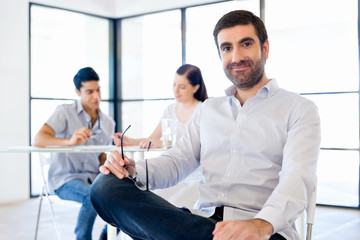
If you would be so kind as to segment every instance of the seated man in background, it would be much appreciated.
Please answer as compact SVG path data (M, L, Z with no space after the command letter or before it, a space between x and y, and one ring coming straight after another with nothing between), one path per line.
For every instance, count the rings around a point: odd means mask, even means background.
M209 99L204 102L191 120L183 136L175 146L156 158L135 162L114 151L100 168L101 172L91 187L91 199L96 210L104 220L115 225L135 239L198 240L223 240L232 239L261 240L265 239L278 240L299 240L300 236L296 231L294 222L306 206L315 188L317 163L320 146L320 122L317 108L313 102L297 94L279 88L275 79L268 79L265 73L265 64L269 54L269 43L266 29L261 19L250 12L242 10L237 10L224 15L217 23L213 32L215 41L225 74L234 85L225 90L227 96ZM199 186L199 198L193 210L176 207L150 191L144 191L140 183L153 189L172 186L186 177L201 165L202 177Z
M108 116L101 112L100 107L101 94L98 75L90 66L79 70L73 79L75 86L75 90L80 99L71 104L63 104L58 106L54 112L41 128L35 137L34 145L38 147L55 146L92 145L103 145L113 143L111 138L115 131L115 122ZM54 190L56 194L62 199L76 201L82 204L78 217L77 224L75 230L76 240L87 240L92 239L92 230L97 214L91 203L89 195L89 190L92 183L99 172L99 166L106 160L106 153L51 153L50 166L48 175L50 191ZM100 239L106 239L107 231L106 226L101 235Z

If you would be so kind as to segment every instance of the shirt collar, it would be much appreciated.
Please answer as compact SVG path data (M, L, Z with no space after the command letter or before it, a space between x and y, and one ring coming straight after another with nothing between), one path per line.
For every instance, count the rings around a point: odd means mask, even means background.
M77 114L79 114L83 111L84 111L83 107L80 100L76 100L75 102L77 111Z
M267 93L267 97L270 97L274 95L279 88L279 87L275 79L270 79L270 81L264 86L260 89L259 90L257 94L266 93Z
M260 89L256 95L260 95L267 94L268 97L270 97L275 94L275 93L279 88L279 87L275 79L270 79L270 81L264 86ZM236 92L236 88L237 89L235 85L231 85L233 86L228 87L225 91L226 96L231 96L235 97Z
M88 115L85 111L82 105L80 100L75 100L76 107L77 111L77 114L81 114L81 112L84 112L85 115ZM101 116L101 111L99 107L98 112L100 118Z
M225 88L225 92L226 96L235 96L236 92L236 88L235 85L233 85L231 86L226 89Z

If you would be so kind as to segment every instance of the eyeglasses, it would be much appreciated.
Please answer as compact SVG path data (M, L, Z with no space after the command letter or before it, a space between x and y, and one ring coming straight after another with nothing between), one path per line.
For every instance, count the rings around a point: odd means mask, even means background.
M135 167L130 165L125 166L125 168L128 172L128 178L134 182L135 186L139 189L143 191L147 191L149 190L148 175L148 168L147 159L145 159L146 177L146 183L145 185L137 179L137 173ZM120 139L121 141L121 154L123 160L124 158L123 141L123 137L126 132L130 127L132 125L129 125L121 135ZM151 141L149 141L149 144L147 150L148 152L151 145Z
M132 126L130 124L121 135L120 139L121 141L121 151L122 159L124 159L123 144L123 137L128 129Z
M144 184L140 181L137 178L137 173L135 167L128 165L125 168L128 172L129 173L128 178L134 183L137 188L143 191L149 191L148 174L148 168L147 159L145 159L146 178L146 184Z

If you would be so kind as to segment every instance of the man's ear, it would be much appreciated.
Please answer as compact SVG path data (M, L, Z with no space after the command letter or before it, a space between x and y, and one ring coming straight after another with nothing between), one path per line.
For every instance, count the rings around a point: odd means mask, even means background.
M267 60L269 55L269 42L267 39L264 43L263 47L263 51L265 60Z
M75 90L76 94L80 97L80 92L76 87Z

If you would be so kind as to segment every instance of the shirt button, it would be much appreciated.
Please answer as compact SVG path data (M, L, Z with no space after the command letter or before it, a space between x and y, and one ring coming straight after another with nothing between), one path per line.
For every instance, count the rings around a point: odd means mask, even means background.
M234 148L232 152L235 153L238 151L235 149Z
M221 197L224 197L224 194L222 192Z
M226 176L229 177L230 177L230 173L227 173Z

